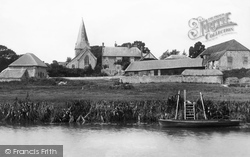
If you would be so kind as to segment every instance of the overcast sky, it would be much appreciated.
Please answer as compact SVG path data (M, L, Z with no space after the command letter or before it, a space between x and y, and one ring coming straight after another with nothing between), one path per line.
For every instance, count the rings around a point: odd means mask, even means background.
M189 47L200 41L207 47L226 41L233 39L237 40L245 46L250 49L250 0L0 0L0 45L4 45L13 50L18 54L33 53L42 60L48 63L52 63L52 60L65 61L67 57L74 58L74 48L82 18L84 21L89 41L91 46L97 45L101 46L102 42L107 46L114 46L115 41L119 45L126 42L132 42L137 40L145 42L146 45L157 58L165 51L176 49L182 52L185 50L188 54ZM207 19L230 12L230 21L237 24L237 26L233 26L229 33L217 36L217 38L207 41L204 36L197 39L190 39L188 34L191 29L189 25L189 19L201 17Z

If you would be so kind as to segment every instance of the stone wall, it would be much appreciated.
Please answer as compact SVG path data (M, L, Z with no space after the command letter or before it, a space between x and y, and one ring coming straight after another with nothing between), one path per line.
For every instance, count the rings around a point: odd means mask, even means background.
M116 79L121 81L124 83L150 83L169 82L175 82L180 83L184 82L189 83L209 83L222 84L223 82L223 80L222 76L192 76L174 75L163 75L161 76L114 76L96 77L64 77L65 79L72 80L109 80Z
M222 76L191 76L173 75L163 75L161 76L125 76L120 78L125 84L125 82L132 83L146 83L169 82L177 82L182 83L180 82L187 83L212 83L221 84L223 83L223 79Z

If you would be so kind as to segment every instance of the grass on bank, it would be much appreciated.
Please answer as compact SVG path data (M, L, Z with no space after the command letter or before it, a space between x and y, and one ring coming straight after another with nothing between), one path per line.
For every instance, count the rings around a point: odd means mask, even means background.
M33 79L26 81L20 82L0 83L0 102L6 102L13 101L17 98L20 99L24 99L29 94L31 101L43 101L55 103L65 103L66 101L83 100L125 100L129 101L136 100L166 100L170 96L177 93L179 89L182 93L185 88L187 91L187 97L189 100L196 101L199 97L199 93L202 92L205 99L216 101L250 101L250 88L240 87L224 87L218 84L208 84L186 83L159 83L137 84L132 84L133 88L128 89L117 87L119 88L111 88L117 84L117 80L66 80L61 78L52 78L54 79L34 80ZM58 82L67 82L67 84L63 85L58 85Z

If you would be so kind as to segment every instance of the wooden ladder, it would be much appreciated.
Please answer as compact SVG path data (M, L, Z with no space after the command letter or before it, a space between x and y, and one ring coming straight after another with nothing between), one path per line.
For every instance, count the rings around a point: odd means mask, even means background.
M195 105L192 103L187 103L186 96L186 90L184 90L184 119L187 120L195 120Z
M186 103L186 119L189 120L195 120L195 108L194 104L190 103Z

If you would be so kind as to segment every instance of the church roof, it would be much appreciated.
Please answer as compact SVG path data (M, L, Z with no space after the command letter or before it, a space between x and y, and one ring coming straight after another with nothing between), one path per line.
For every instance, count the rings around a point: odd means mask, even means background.
M80 26L78 35L77 40L75 47L75 49L84 49L86 46L89 50L90 48L90 47L86 31L85 26L83 20L82 21L82 22Z
M76 56L68 63L67 62L66 67L67 65L75 62L75 61L79 62L78 61L87 54L89 53L93 58L94 60L98 60L97 59L94 55L89 49L86 48L81 51L83 52L81 52Z
M32 66L43 67L47 67L47 65L38 58L38 57L31 53L27 53L25 54L8 66L11 67L18 67L22 66L20 67L25 66L23 67L28 66Z

